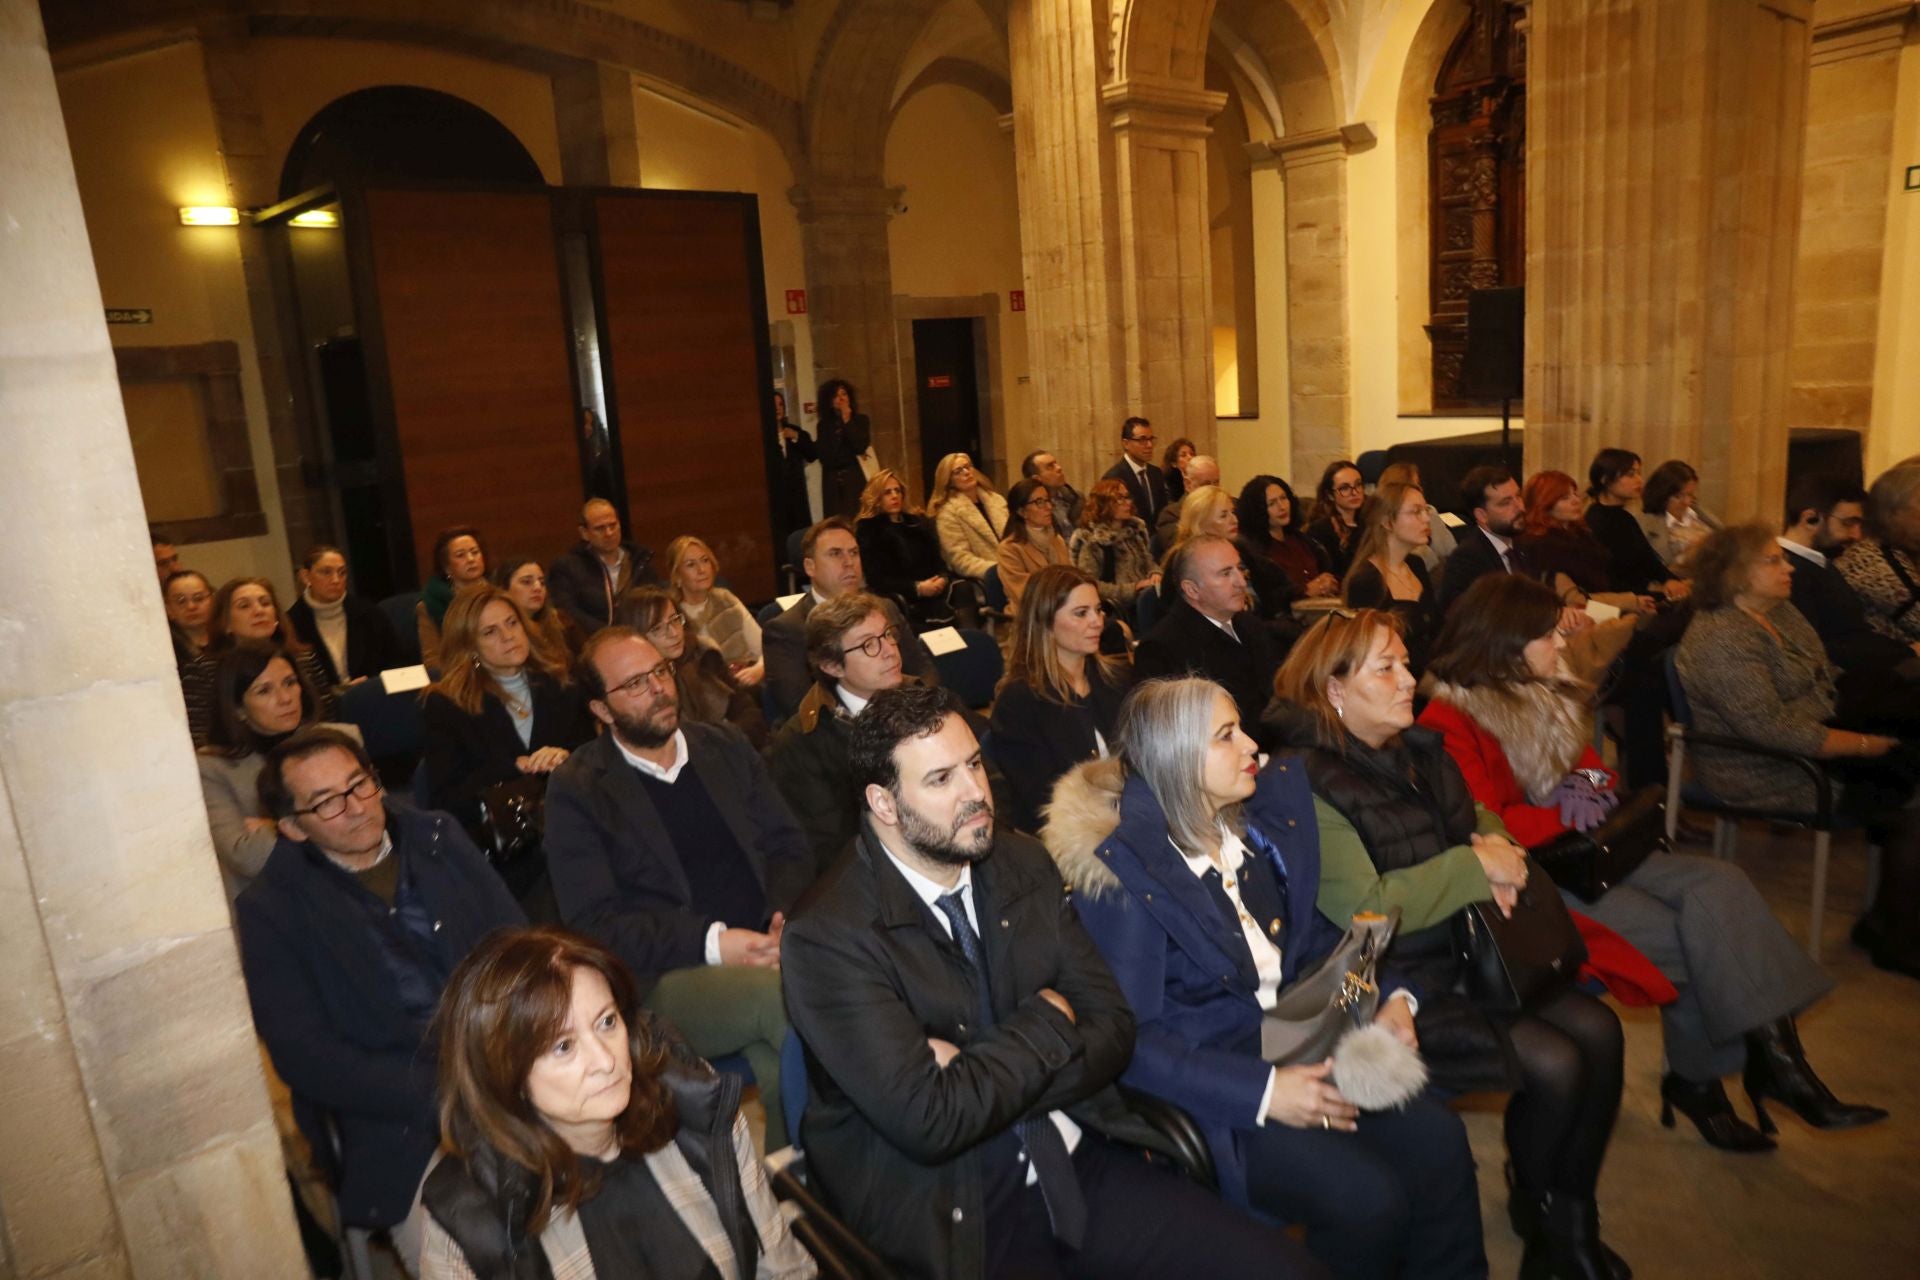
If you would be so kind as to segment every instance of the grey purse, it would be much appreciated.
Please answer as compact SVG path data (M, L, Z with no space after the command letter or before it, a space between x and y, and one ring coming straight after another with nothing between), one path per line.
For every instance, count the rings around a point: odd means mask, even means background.
M1397 907L1386 914L1364 912L1355 914L1343 939L1317 967L1283 990L1262 1020L1262 1057L1276 1067L1314 1064L1332 1058L1332 1080L1345 1097L1364 1110L1377 1111L1401 1108L1425 1087L1428 1073L1419 1052L1373 1021L1380 1007L1377 968L1398 926L1400 915Z

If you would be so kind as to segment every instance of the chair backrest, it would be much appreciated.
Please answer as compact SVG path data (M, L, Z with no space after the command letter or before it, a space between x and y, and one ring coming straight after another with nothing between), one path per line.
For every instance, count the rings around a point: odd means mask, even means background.
M805 583L807 579L804 572L802 548L806 529L798 529L789 533L785 546L786 557L785 564L790 567L793 574L798 582Z
M1004 658L996 641L983 630L960 628L958 633L966 643L966 649L936 656L934 660L943 684L954 692L968 707L981 708L991 703L995 689L1004 671Z
M1004 612L1008 607L1009 601L1000 577L999 568L995 565L989 569L983 580L983 593L986 606L990 609Z
M762 606L756 614L756 620L763 627L784 611L778 600L773 600Z
M1671 713L1676 722L1689 729L1695 726L1688 698L1677 667L1677 648L1669 648L1662 657Z
M1161 600L1159 586L1148 586L1137 593L1136 597L1134 627L1134 637L1136 641L1143 639L1155 626L1161 613Z
M398 644L399 655L405 659L405 664L418 664L421 660L418 627L415 616L415 609L422 597L422 592L415 591L396 594L382 599L378 605L390 624Z
M360 729L368 753L377 760L420 755L424 749L424 735L418 701L418 690L389 695L378 678L371 678L342 690L334 712L337 718Z

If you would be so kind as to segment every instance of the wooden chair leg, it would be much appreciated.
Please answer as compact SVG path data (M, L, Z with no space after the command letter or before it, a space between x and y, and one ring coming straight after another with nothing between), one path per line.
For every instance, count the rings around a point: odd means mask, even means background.
M1813 878L1808 935L1808 952L1816 963L1820 961L1831 837L1830 831L1821 830L1815 833Z

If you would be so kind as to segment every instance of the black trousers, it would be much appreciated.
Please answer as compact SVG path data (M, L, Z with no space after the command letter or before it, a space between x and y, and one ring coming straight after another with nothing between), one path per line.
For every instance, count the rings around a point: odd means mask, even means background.
M1054 1239L1040 1188L1027 1186L987 1216L987 1276L995 1280L1154 1280L1182 1275L1270 1280L1325 1280L1329 1272L1283 1230L1263 1224L1173 1171L1149 1164L1138 1152L1114 1144L1085 1131L1073 1157L1089 1216L1081 1250L1071 1250Z
M1462 1120L1430 1095L1421 1095L1399 1112L1363 1112L1356 1133L1294 1128L1273 1122L1241 1133L1250 1202L1273 1218L1306 1225L1308 1248L1340 1278L1402 1277L1438 1280L1488 1275L1472 1155Z

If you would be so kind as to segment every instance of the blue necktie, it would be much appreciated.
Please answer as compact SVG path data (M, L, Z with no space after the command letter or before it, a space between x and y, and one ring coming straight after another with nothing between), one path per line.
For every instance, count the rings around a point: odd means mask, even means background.
M1035 1171L1055 1237L1072 1248L1079 1249L1084 1238L1086 1208L1065 1142L1049 1115L1019 1120L1016 1129ZM959 889L936 898L936 903L951 925L954 939L975 972L980 1025L984 1028L995 1024L990 987L982 944L967 915Z

